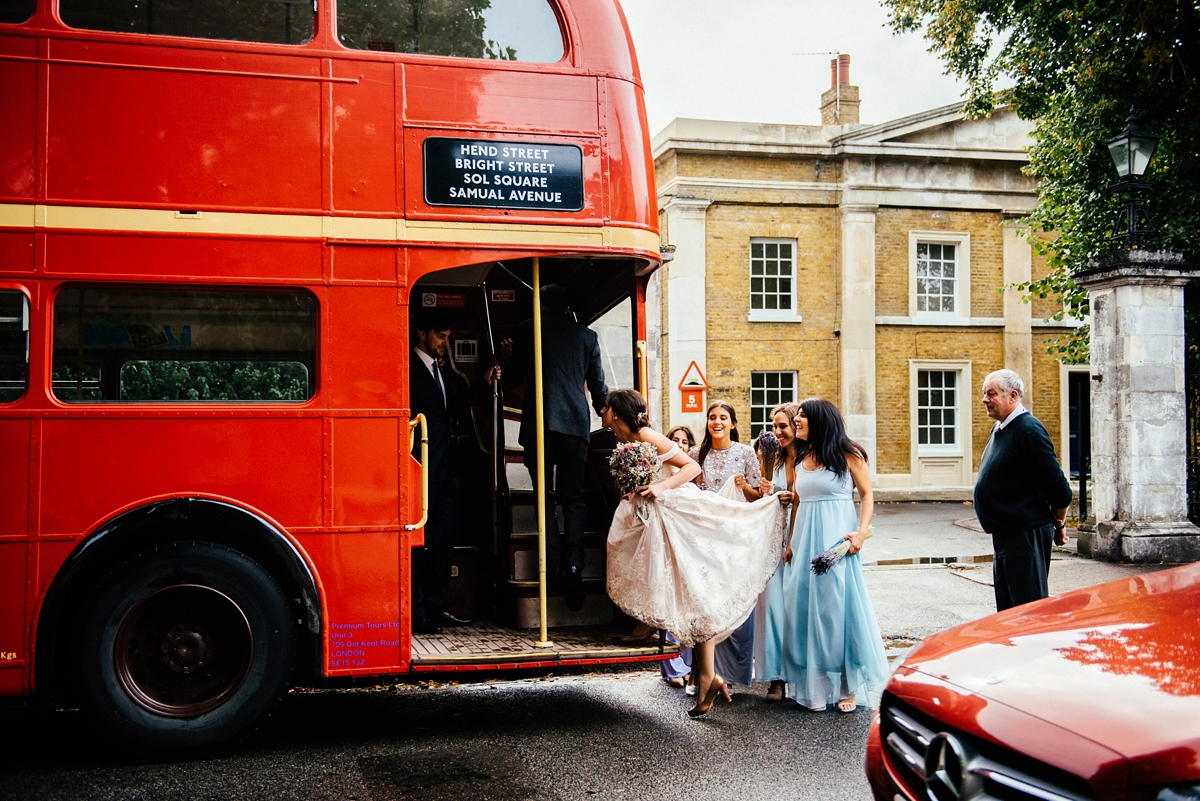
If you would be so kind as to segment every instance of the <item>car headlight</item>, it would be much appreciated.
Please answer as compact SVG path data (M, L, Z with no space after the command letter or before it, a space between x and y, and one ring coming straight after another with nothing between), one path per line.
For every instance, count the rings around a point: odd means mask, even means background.
M1200 785L1193 785L1191 786L1180 786L1164 788L1156 797L1156 801L1200 801Z

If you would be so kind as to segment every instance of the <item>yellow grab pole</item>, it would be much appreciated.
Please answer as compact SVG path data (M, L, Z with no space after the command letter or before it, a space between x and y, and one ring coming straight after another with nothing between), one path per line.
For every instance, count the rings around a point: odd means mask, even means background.
M540 298L540 258L533 257L532 264L534 363L534 373L537 473L535 484L537 508L538 532L539 608L540 638L535 645L540 648L552 647L553 643L548 640L547 621L547 599L546 508L544 422L541 313Z

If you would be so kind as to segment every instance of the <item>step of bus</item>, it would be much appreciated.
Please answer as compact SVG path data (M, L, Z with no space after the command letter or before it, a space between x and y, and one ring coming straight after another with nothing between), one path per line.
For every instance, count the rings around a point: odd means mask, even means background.
M511 530L513 534L536 534L538 525L537 518L537 508L535 503L524 504L514 500L511 512ZM598 512L593 512L589 503L588 513L585 519L585 532L591 534L606 535L610 522L606 516ZM561 508L555 507L555 515L559 531L564 530L564 522ZM585 493L585 504L589 494Z
M547 595L547 625L553 627L607 624L614 619L614 605L607 595L604 579L584 579L584 607L576 612L568 610L564 595ZM516 628L536 628L540 626L539 586L537 581L508 581L509 588L512 593L511 617Z
M530 549L516 550L511 554L511 579L517 581L538 581L538 553L535 539L535 547ZM585 562L583 575L585 580L594 579L601 579L605 578L606 554L602 548L585 548Z

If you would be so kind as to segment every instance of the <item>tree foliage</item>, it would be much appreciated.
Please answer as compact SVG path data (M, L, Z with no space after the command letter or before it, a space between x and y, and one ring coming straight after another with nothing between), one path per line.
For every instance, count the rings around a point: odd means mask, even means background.
M158 361L141 360L128 362L122 366L120 376L120 391L122 400L135 401L300 401L309 398L308 373L303 363L275 361L186 361L180 360Z
M922 31L951 74L967 81L966 112L972 116L986 115L1002 104L1036 124L1027 172L1039 178L1039 204L1028 218L1033 246L1047 257L1050 273L1046 278L1015 287L1033 297L1062 299L1067 313L1083 318L1088 313L1086 292L1070 279L1086 266L1088 258L1105 250L1119 201L1108 188L1117 179L1104 142L1123 129L1131 105L1136 106L1142 127L1161 136L1156 157L1145 178L1157 186L1152 210L1162 230L1163 244L1194 258L1200 251L1200 4L1195 0L885 0L895 31ZM1049 347L1065 361L1087 361L1086 327Z

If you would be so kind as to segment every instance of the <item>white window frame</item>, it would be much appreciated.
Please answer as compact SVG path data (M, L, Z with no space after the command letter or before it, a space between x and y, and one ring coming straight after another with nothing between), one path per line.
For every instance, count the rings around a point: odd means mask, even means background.
M1091 364L1066 364L1059 362L1059 410L1060 432L1059 455L1060 466L1065 476L1070 480L1071 473L1069 461L1070 455L1069 404L1069 373L1091 373ZM1026 394L1027 398L1031 395L1030 388L1026 387ZM1032 403L1026 403L1027 408L1032 406ZM1094 385L1090 392L1096 392Z
M909 235L909 315L916 322L923 320L953 320L970 318L970 274L970 234L964 232L926 231L910 230ZM956 283L954 296L955 312L917 312L917 244L955 245L956 249L955 279Z
M972 466L973 458L973 441L972 437L975 387L973 383L971 362L960 360L910 360L910 429L911 481L913 486L920 485L922 470L922 460L944 461L950 459L959 459L960 482L957 486L971 486L973 482ZM952 446L940 445L920 445L918 430L918 373L925 370L936 371L952 371L958 373L956 425L957 429L956 444Z
M920 456L962 456L962 411L963 391L961 370L954 367L936 366L921 366L915 370L913 380L914 422L917 432L918 451ZM920 444L919 397L921 390L919 376L920 372L935 373L952 373L955 377L955 404L953 408L955 419L953 427L955 441L951 444ZM950 427L942 424L943 429Z
M798 395L798 372L793 370L760 370L750 372L750 414L746 424L745 432L746 442L750 441L754 435L754 410L760 408L764 408L766 424L769 429L771 421L769 417L771 409L783 402L796 402ZM769 374L786 375L791 377L791 385L792 397L791 401L780 400L763 404L754 404L754 377L758 375L764 376ZM765 391L774 391L764 387Z
M797 307L798 299L797 276L798 244L797 239L787 238L751 237L747 254L747 298L749 322L801 322ZM753 277L753 248L754 244L776 244L789 246L792 251L790 281L791 279L790 306L785 309L752 309L750 297L750 281Z

